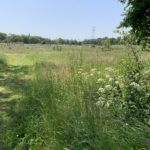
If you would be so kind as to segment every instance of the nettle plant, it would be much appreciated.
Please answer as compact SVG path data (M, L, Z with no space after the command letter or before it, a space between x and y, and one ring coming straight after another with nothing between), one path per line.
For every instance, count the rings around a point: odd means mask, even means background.
M121 64L120 71L112 68L106 68L104 72L100 72L95 68L91 69L88 73L80 69L77 74L79 80L80 79L83 85L86 87L90 85L95 91L94 101L96 110L97 109L101 109L102 108L112 110L115 116L122 115L122 113L126 122L129 122L135 119L147 125L150 125L150 71L150 67L142 65L142 63L136 61L138 60L132 57L128 57L129 60L123 60Z
M132 118L131 119L135 118L144 123L148 125L150 125L150 67L144 65L144 61L143 63L141 62L140 61L136 53L132 56L130 55L127 61L126 59L122 64L123 71L124 77L124 99L125 103L124 108L125 106L126 119Z
M130 33L124 32L119 34L123 35L122 36L124 41L124 43L128 48L130 51L128 55L128 58L123 60L120 67L121 72L123 76L124 85L123 92L124 98L123 96L124 102L124 109L126 118L129 122L130 118L131 120L135 119L135 118L141 122L142 122L147 125L150 125L150 69L149 64L145 64L147 63L143 61L142 62L139 56L140 49L137 49L137 46L135 46L136 42L136 37Z

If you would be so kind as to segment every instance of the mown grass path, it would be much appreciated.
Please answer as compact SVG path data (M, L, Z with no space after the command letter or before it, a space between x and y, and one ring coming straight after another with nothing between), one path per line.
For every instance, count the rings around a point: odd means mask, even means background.
M28 81L25 77L29 72L29 67L27 66L6 66L2 68L0 68L0 148L1 150L6 149L7 149L7 143L5 140L6 133L8 130L12 130L14 129L10 125L14 118L17 112L17 106L18 102L22 100L24 94L23 93L26 87L27 89L28 85Z

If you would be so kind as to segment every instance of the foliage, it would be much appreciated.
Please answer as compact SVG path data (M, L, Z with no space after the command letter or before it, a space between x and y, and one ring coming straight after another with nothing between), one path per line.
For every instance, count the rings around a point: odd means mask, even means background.
M0 32L0 42L4 42L2 41L6 40L7 36L7 34L3 33Z
M150 1L148 0L141 0L143 1L137 0L118 0L121 2L125 4L125 13L123 15L125 16L123 21L121 22L120 27L131 27L131 33L137 38L137 42L144 41L146 43L150 42L149 40L150 32Z
M125 104L124 104L126 115L127 120L135 118L144 123L148 125L150 125L150 117L149 119L150 113L150 95L149 97L150 89L149 79L149 68L146 64L146 66L143 66L141 63L139 67L139 65L133 56L131 56L127 59L129 60L124 60L122 64L122 71L124 71L124 94Z
M72 40L68 40L60 38L53 40L46 38L45 38L38 36L31 36L30 34L28 35L22 35L10 34L8 35L4 33L0 33L0 43L16 43L33 44L38 44L36 43L45 44L58 44L56 45L60 44L75 45L89 44L94 45L103 45L103 41L108 40L109 40L111 45L120 45L121 43L120 37L116 38L109 38L107 37L95 39L90 39L86 40L88 39L82 41Z
M103 39L101 42L104 49L109 50L110 50L110 40L106 38L107 39Z
M8 35L4 33L0 33L0 43L18 43L33 44L38 44L36 43L46 44L51 43L51 40L47 39L48 38L43 38L39 36L30 36L30 34L28 35L20 35L10 34Z
M107 41L106 40L110 42L110 45L121 45L122 43L121 42L121 38L120 37L116 38L112 38L104 37L105 38L91 39L85 40L81 43L85 44L89 44L98 45L103 45L103 41Z

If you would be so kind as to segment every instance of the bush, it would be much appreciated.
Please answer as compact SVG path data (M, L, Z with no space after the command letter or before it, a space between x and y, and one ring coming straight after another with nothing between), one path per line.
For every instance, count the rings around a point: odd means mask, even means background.
M150 71L149 64L148 64L145 62L140 62L139 58L132 55L130 55L126 61L125 59L122 63L121 67L123 72L124 78L124 102L125 100L124 106L127 120L135 118L139 120L141 122L147 125L150 125L150 117L149 119L150 113L150 84L149 79Z

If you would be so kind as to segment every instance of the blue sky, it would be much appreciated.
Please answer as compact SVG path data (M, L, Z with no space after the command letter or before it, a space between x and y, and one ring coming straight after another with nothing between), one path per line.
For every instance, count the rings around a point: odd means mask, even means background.
M123 6L116 0L1 0L0 5L0 32L20 34L26 34L37 35L53 39L61 37L67 39L75 39L79 40L91 38L92 36L92 28L94 25L96 29L95 33L95 37L102 37L106 36L110 37L114 37L119 36L113 33L114 29L115 30L122 18L121 14L123 10Z

